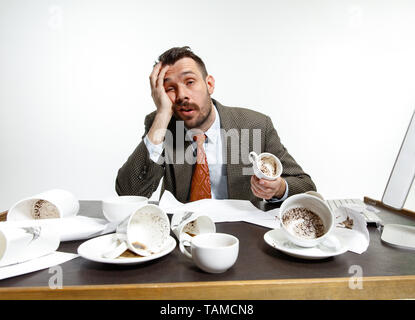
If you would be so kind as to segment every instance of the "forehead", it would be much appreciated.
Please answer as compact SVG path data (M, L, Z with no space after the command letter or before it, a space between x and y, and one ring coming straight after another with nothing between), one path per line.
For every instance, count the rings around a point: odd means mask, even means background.
M197 64L193 59L185 57L175 62L173 65L169 66L169 67L165 75L164 82L171 81L175 81L179 79L188 75L192 75L200 77L202 76L201 72Z

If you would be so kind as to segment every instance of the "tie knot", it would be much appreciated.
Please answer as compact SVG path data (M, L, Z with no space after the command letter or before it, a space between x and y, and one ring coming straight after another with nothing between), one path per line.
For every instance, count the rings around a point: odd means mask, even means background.
M203 133L196 135L193 137L193 140L197 142L198 144L202 144L204 143L206 139L206 135Z

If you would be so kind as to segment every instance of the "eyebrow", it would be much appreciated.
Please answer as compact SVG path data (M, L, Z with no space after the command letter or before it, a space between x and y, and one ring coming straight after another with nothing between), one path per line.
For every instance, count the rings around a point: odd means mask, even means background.
M196 75L193 71L185 71L181 73L180 76L181 77L185 76L189 74ZM164 80L164 84L165 83L171 80L170 78L165 78Z

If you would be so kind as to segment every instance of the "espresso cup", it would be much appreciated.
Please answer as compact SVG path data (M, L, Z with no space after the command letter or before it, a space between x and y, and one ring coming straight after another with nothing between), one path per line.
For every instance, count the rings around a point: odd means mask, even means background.
M215 224L212 219L208 216L199 214L194 212L178 212L173 215L171 222L171 228L176 237L179 241L188 240L195 236L205 233L216 233L216 228Z
M179 247L182 253L187 257L193 260L197 267L206 272L211 273L223 273L234 265L237 259L239 251L239 239L232 235L221 233L203 233L205 234L200 234L190 239L179 242ZM190 248L190 253L185 246L187 243Z
M30 197L20 200L9 209L7 216L8 221L39 219L56 218L61 218L75 216L79 210L79 202L72 193L65 190L57 189L52 189Z
M105 218L110 222L120 222L124 220L129 216L135 211L142 206L148 204L148 198L141 196L115 196L107 198L102 201L102 211Z
M338 241L331 234L335 226L335 216L326 203L315 195L305 194L298 194L288 197L283 203L280 208L279 217L281 224L281 228L288 240L297 245L303 247L313 247L321 243L329 247L338 247ZM308 228L300 228L304 234L300 234L295 231L296 225L302 224L304 220L300 218L293 218L290 223L283 223L288 220L290 211L294 216L293 209L299 209L304 213L304 209L309 210L318 217L319 226L323 226L321 235L317 237L309 237L306 235Z
M259 179L274 180L281 176L283 169L282 165L279 159L274 155L270 153L262 153L258 155L253 151L249 153L249 159L253 165L253 169L255 176L259 178ZM267 174L261 170L261 162L264 162L262 161L268 162L270 167L276 166L276 171L274 175Z
M128 249L141 256L149 256L153 254L161 252L164 248L167 242L170 232L170 223L167 215L159 206L152 204L148 204L139 208L118 225L114 239L114 244L115 248L110 249L102 255L104 258L113 259L119 256Z
M51 253L57 249L60 243L60 238L58 233L50 226L38 226L36 225L23 227L7 225L7 222L0 224L0 267L30 260Z

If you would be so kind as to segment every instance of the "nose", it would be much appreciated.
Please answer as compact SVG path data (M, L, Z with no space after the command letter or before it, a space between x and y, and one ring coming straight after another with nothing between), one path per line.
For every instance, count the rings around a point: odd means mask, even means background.
M178 87L176 90L176 104L180 105L186 102L186 104L189 100L189 97L188 92L186 88L182 86L178 86Z

